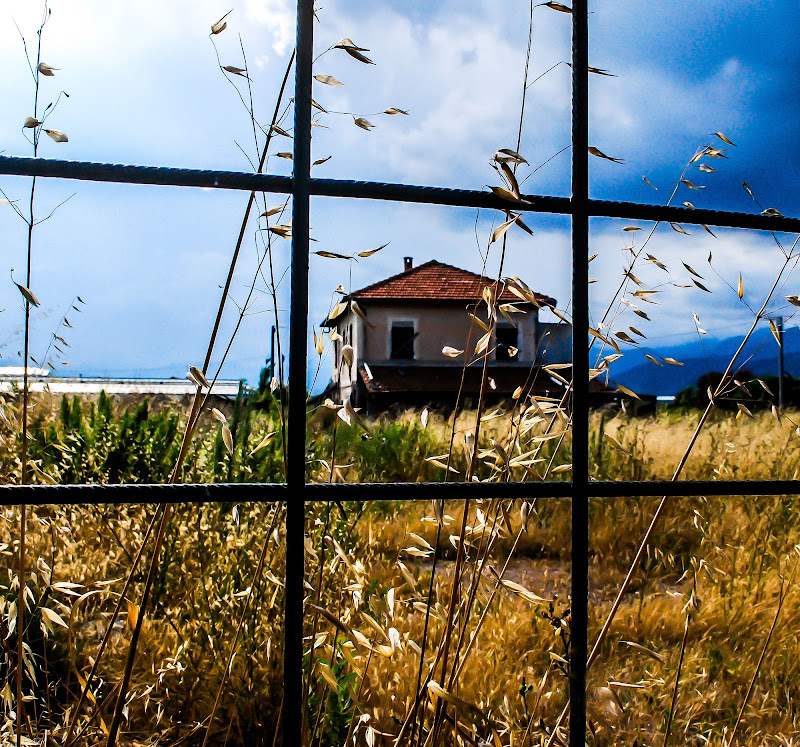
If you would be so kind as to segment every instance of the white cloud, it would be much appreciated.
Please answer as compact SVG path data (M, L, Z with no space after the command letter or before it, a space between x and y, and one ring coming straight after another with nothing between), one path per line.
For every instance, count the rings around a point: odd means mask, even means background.
M318 86L315 95L324 106L363 114L379 112L391 105L411 111L409 118L376 116L376 128L368 134L352 126L352 121L323 118L332 131L315 135L322 153L345 151L348 157L345 174L354 178L396 179L401 181L478 188L491 176L486 162L497 147L514 147L516 140L527 37L527 21L522 5L508 9L507 14L500 17L493 8L465 5L449 8L444 4L431 7L424 19L384 7L346 18L336 6L325 8L317 35L318 52L345 36L368 48L376 67L361 65L340 52L328 53L318 64L316 70L334 75L345 83L344 89ZM522 149L534 164L550 157L568 141L569 77L556 70L544 77L528 91L526 130ZM569 17L553 12L537 15L530 79L569 54Z
M723 338L746 331L784 265L785 258L769 234L728 229L713 229L718 238L713 238L700 227L685 226L692 236L682 236L663 224L644 249L669 268L668 274L641 255L632 273L643 282L643 289L660 291L650 298L656 305L635 298L631 293L640 288L632 281L628 282L625 298L650 316L649 322L633 314L630 306L615 301L606 323L612 330L626 331L631 324L649 337L641 344L655 346L672 344L697 335L692 313L697 313L710 338ZM593 233L591 247L599 256L590 264L590 274L599 280L590 286L594 322L598 325L630 265L631 253L621 247L633 244L631 233L622 234L622 223L617 222L614 229L607 225ZM768 313L788 312L785 296L796 291L800 277L784 274L785 285L779 287L767 309ZM744 282L744 304L736 294L740 272ZM637 249L641 245L649 230L635 233ZM684 267L684 262L703 277L699 280ZM693 283L693 278L709 289L711 293L704 292ZM712 266L708 262L709 252L712 256Z
M295 15L294 4L287 0L246 0L245 4L247 20L265 26L272 36L272 47L278 55L283 55L294 45L295 37Z
M755 87L755 72L747 69L734 57L714 67L707 68L693 80L687 81L670 70L632 67L620 72L620 78L595 83L600 92L592 98L593 133L596 139L629 149L644 150L650 159L664 152L671 138L680 134L696 137L718 130L737 132L746 122L746 113L751 106ZM618 155L630 156L624 152Z

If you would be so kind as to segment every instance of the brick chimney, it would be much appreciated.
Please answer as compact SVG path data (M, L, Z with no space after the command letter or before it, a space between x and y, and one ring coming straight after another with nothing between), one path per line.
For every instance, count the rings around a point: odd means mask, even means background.
M412 269L413 267L413 257L407 256L403 258L404 266L404 271L408 271Z

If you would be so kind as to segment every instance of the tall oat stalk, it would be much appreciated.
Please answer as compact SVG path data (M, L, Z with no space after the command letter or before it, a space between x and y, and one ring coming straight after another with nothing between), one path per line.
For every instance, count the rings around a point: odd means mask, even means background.
M799 236L785 255L784 261L775 279L751 325L729 362L717 386L713 392L709 389L709 401L671 477L672 482L678 481L703 428L716 405L716 401L733 380L735 366L741 354L756 328L789 266L797 263L798 256L794 252L800 238ZM596 661L600 653L600 649L608 633L636 571L639 567L654 531L668 502L669 496L663 496L660 501L630 565L625 578L617 593L616 597L587 659L587 671ZM548 747L552 747L560 727L569 711L568 703L559 717L548 743Z
M668 747L671 727L673 721L678 698L680 680L688 638L691 619L691 615L687 614L685 619L684 630L680 646L679 657L671 701L664 736L663 747Z
M117 698L114 715L107 740L107 747L115 746L137 650L139 638L152 586L159 563L160 554L173 506L167 503L163 508L154 546L149 569L139 606L139 610L129 646L123 678ZM207 374L246 231L253 207L256 203L256 193L251 191L240 228L201 371L203 378ZM170 480L173 484L179 481L183 464L189 448L194 430L199 420L202 405L205 400L203 396L204 382L200 381L197 385L193 401L177 459ZM258 166L258 174L263 169L282 102L283 96L295 55L293 50L282 81L272 120ZM267 538L261 556L264 559L269 538ZM238 633L230 651L234 654ZM217 696L214 707L215 712L219 701ZM263 568L263 563L259 562L259 569Z
M256 201L257 193L251 191L240 227L220 301L201 370L203 375L207 375L230 290L231 285L252 211ZM178 456L170 481L172 484L180 480L180 473L191 442L192 436L199 419L199 414L204 401L202 385L198 385L195 394ZM271 126L267 131L265 144L262 151L257 171L261 174L266 160L291 69L297 52L293 50L283 78L272 119Z
M727 742L728 745L733 745L740 724L742 720L759 673L778 622L783 605L796 569L796 557L788 582L782 578L779 590L778 601L772 623L766 637L757 663L755 667L742 703L733 729L730 737Z
M14 282L24 298L23 390L20 456L20 485L28 484L28 441L30 396L29 385L30 336L31 306L39 306L39 300L31 289L32 283L32 261L34 229L37 224L35 206L37 179L32 176L27 216L11 202L16 213L27 225L26 250L26 268L24 285ZM42 34L50 16L50 10L45 0L38 29L35 62L31 60L24 37L20 34L26 59L33 81L33 114L26 119L22 130L32 130L31 146L34 158L38 156L40 135L44 131L56 142L65 142L69 139L58 130L44 129L44 122L54 110L60 98L47 106L40 122L39 109L40 76L52 77L56 69L42 61ZM23 503L20 507L18 567L18 588L16 626L17 657L16 674L16 733L17 747L21 747L23 725L25 721L25 707L23 697L22 674L25 663L24 634L25 608L27 604L26 591L26 541L27 507Z

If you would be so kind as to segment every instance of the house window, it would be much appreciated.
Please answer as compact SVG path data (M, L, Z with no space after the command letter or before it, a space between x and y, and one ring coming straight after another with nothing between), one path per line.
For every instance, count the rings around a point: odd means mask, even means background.
M417 336L414 329L414 323L410 321L402 321L398 322L393 322L391 328L391 344L390 359L411 360L415 359L414 348L414 339Z
M497 325L495 332L497 342L495 354L496 361L505 361L514 360L510 353L511 348L518 348L518 331L516 327L511 325Z

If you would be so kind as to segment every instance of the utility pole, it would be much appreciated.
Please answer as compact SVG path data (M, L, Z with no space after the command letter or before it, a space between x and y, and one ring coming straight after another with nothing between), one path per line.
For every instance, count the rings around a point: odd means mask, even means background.
M269 377L270 383L274 377L275 365L275 349L276 327L274 324L271 328L271 349L269 363Z
M778 410L783 413L784 405L784 340L783 317L777 316L775 321L778 332L779 350L779 367L778 390Z

